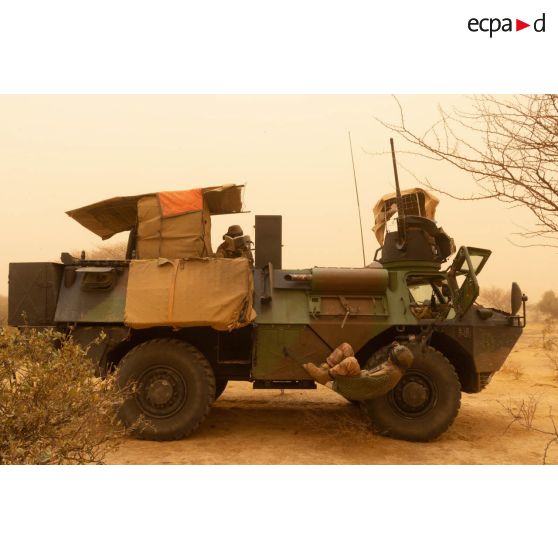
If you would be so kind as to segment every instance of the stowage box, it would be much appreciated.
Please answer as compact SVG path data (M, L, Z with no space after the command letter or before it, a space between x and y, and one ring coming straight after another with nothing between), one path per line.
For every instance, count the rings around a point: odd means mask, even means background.
M56 308L63 272L63 265L49 262L35 262L31 263L9 263L9 283L8 324L12 326L44 326L53 325Z

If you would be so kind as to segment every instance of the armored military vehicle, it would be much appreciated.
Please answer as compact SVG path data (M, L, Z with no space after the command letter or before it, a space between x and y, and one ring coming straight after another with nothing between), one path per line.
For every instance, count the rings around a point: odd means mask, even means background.
M178 439L194 433L231 380L251 382L255 389L314 389L316 385L300 364L310 361L320 363L341 342L350 342L362 367L370 367L385 359L387 349L394 340L407 344L415 354L414 364L395 388L384 397L359 403L380 434L415 441L434 440L452 424L459 410L461 392L481 392L505 360L525 326L525 298L515 283L512 289L512 313L475 305L479 292L477 277L490 257L490 250L462 246L449 266L441 268L455 250L452 239L434 222L436 198L419 187L383 197L374 208L375 232L380 244L372 264L361 268L331 268L283 269L280 215L255 216L255 266L246 258L214 258L210 240L211 215L240 213L243 185L224 186L114 198L68 212L74 219L105 240L120 231L130 231L126 259L114 261L77 258L63 252L60 263L11 263L9 274L9 324L19 327L55 327L67 332L88 349L102 376L116 370L119 385L135 387L119 414L128 426L143 417L136 436L156 440ZM234 248L250 246L248 236L224 239ZM102 342L91 344L103 331Z

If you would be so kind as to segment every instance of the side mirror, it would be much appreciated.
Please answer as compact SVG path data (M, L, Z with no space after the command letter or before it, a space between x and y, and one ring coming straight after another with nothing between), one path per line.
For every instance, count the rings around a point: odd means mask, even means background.
M517 315L522 305L523 299L523 295L521 289L517 283L513 281L511 291L511 315Z

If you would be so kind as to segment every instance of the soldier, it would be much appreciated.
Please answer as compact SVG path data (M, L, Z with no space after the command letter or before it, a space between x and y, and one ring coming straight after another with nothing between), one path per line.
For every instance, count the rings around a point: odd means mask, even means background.
M348 343L343 343L332 352L323 364L318 367L312 363L308 363L302 366L317 382L335 391L347 399L356 401L372 399L384 395L394 388L407 370L412 364L414 356L410 349L398 343L393 343L388 352L388 357L386 361L372 370L361 370L352 348Z
M231 225L228 229L227 233L223 237L224 242L219 245L215 255L218 258L233 258L244 257L248 259L251 265L253 265L253 258L252 253L249 247L250 240L248 236L245 237L242 229L239 225ZM227 236L230 239L244 237L244 241L238 247L234 247L232 240L227 240Z

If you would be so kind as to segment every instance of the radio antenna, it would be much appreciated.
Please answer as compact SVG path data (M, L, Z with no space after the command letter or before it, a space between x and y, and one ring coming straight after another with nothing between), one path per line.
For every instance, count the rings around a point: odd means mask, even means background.
M365 253L363 235L362 221L361 214L359 196L358 190L357 181L353 151L352 145L351 134L349 130L348 132L349 141L350 147L351 157L353 170L354 182L356 195L359 218L361 238L362 253L363 261L363 267L365 267Z
M397 220L398 232L398 243L397 247L401 250L405 247L406 241L405 218L404 207L402 199L398 177L395 151L393 138L390 138L390 143L396 190L396 203L398 216Z

